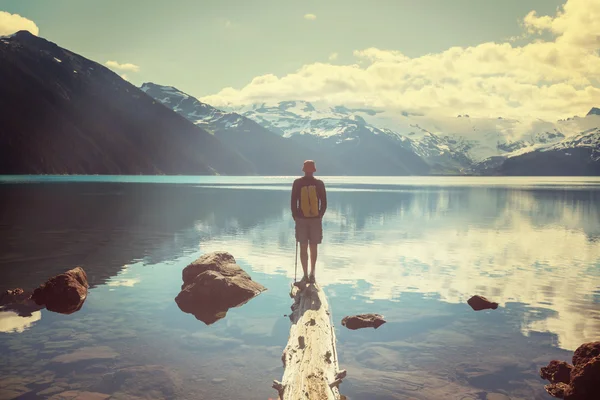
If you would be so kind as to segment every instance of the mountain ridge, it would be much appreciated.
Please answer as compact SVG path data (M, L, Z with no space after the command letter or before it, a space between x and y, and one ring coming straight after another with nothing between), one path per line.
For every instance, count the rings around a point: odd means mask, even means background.
M157 102L104 66L61 47L54 43L25 31L20 31L12 35L0 38L0 75L4 78L0 88L0 173L7 174L213 174L246 175L253 172L253 166L237 153L226 147L214 137Z

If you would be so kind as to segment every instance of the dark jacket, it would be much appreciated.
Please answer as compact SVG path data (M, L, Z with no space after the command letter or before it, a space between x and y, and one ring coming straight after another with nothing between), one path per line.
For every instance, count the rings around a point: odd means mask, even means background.
M327 201L325 185L322 181L314 177L309 177L305 176L295 180L293 183L291 197L291 210L293 218L322 218L327 208Z

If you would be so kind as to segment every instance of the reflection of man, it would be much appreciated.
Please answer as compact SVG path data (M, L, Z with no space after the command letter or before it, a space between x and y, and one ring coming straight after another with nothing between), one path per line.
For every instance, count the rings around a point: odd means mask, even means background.
M291 196L291 210L295 223L295 230L296 240L300 245L300 258L304 274L301 283L311 282L315 283L315 268L317 257L317 246L321 243L323 234L322 227L322 219L327 207L326 191L324 183L313 176L316 171L315 162L311 160L306 160L303 167L304 176L295 180L293 184ZM310 278L308 275L308 248L310 245L311 267Z

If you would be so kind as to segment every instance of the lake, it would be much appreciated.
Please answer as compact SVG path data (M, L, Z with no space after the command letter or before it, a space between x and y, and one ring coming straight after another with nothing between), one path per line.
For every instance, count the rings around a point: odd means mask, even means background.
M23 318L12 311L0 311L0 399L78 398L235 399L276 399L271 383L282 376L281 354L289 336L290 286L294 279L295 241L289 208L292 177L65 177L9 176L0 178L0 289L35 288L52 276L79 265L85 269L91 286L83 308L70 316L41 310ZM356 177L322 177L327 186L329 207L323 221L324 235L317 266L317 279L328 296L336 329L339 363L349 373L339 389L351 400L424 399L549 399L538 371L552 359L568 360L581 343L600 339L600 178ZM249 275L269 289L210 326L179 310L174 299L181 289L183 268L203 254L218 250L230 252ZM342 317L362 313L381 313L388 322L379 328L350 331L341 325ZM473 311L465 301L476 293L499 303L497 310Z

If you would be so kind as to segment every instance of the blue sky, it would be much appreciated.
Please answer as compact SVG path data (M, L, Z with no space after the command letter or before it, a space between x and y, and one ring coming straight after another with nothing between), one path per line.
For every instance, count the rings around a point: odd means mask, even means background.
M404 55L420 65L429 55L440 56L452 48L468 49L491 43L498 45L507 44L515 49L540 40L551 42L565 32L550 27L544 17L558 19L557 8L571 2L574 8L593 8L597 0L513 0L495 1L473 0L372 0L368 1L328 0L293 1L289 0L181 0L168 2L163 0L93 1L51 0L0 0L0 10L12 15L17 14L36 23L40 35L62 46L101 63L113 61L112 67L137 86L146 81L175 86L195 96L210 99L217 104L244 103L261 99L281 99L291 97L293 90L278 89L272 85L273 77L280 81L297 76L299 72L323 64L341 69L328 69L328 82L341 78L348 82L344 68L365 62L365 58L356 55L369 49ZM362 102L375 107L373 98L381 88L354 88L344 97L339 92L342 85L334 84L334 93L324 92L323 79L307 83L305 78L296 95L339 101L360 97ZM423 81L421 93L405 104L398 99L379 100L383 107L423 108L429 102L422 99L434 95L432 90L454 79L432 77L436 81L432 86ZM597 92L577 95L579 103L593 103L600 98ZM596 70L583 73L595 89ZM484 101L482 112L498 105L490 98ZM367 57L369 65L363 65L364 70L380 61L381 57ZM397 81L393 92L406 92L406 86ZM439 103L440 110L451 108L452 99ZM536 12L524 28L524 20L532 10ZM505 106L520 104L520 100L505 100ZM549 80L545 77L539 82L527 82L539 87ZM582 85L571 85L576 91L591 85ZM569 113L584 106L578 105L564 111ZM544 109L554 112L557 107L543 105ZM559 84L569 80L564 77L552 83ZM133 64L128 68L117 67L125 63ZM541 35L532 36L534 29ZM311 73L323 74L323 69Z

